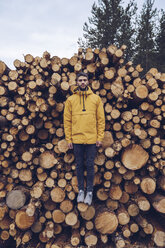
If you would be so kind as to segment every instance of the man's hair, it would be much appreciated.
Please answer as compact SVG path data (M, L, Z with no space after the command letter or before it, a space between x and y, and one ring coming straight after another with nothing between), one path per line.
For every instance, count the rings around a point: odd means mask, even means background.
M81 73L78 73L76 77L76 82L80 76L83 76L87 78L88 80L88 74L84 72L79 72Z

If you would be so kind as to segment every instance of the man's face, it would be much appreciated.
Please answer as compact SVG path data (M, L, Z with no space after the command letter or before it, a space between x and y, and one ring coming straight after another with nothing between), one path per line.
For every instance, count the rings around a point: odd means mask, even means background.
M88 86L89 82L88 83L88 78L84 76L80 76L77 81L77 85L81 88L84 89Z

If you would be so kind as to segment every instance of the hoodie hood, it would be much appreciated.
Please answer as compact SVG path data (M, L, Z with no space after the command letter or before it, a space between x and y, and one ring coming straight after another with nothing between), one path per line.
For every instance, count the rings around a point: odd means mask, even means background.
M86 95L93 94L93 93L90 87L88 85L85 90L81 90L78 86L75 86L72 91L74 95L75 94L82 95L85 93Z
M83 102L83 106L82 111L86 111L85 105L85 101L88 95L93 94L93 93L90 87L88 85L85 90L81 90L77 85L73 90L73 94L75 94L79 95L80 99L80 105L82 101Z

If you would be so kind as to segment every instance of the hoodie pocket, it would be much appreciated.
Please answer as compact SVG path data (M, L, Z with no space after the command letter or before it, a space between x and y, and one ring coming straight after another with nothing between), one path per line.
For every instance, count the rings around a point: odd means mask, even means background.
M85 113L87 114L83 114L73 115L72 120L72 135L78 134L82 134L87 135L93 133L93 134L96 133L96 116L92 113Z

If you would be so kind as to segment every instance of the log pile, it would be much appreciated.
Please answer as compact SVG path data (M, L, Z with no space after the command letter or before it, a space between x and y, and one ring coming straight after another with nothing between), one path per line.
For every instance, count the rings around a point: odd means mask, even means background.
M15 70L10 70L1 60L0 65L0 135L1 141L0 148L0 241L5 245L12 237L16 242L16 247L40 248L103 247L165 247L165 231L163 223L165 218L165 139L164 135L165 123L165 75L152 67L144 77L140 76L143 69L140 65L135 66L130 62L124 63L124 44L120 49L111 44L107 49L79 49L77 54L69 59L51 56L48 52L44 52L42 57L34 57L30 54L24 55L24 63L18 60L14 61ZM76 204L76 198L78 190L75 170L76 166L73 151L68 149L64 136L63 121L63 112L65 101L70 94L75 84L76 74L81 71L88 72L92 90L101 97L105 109L106 125L105 136L102 147L98 149L95 161L94 199L91 206L82 203ZM145 239L143 245L139 240Z

